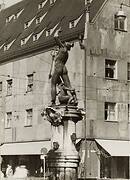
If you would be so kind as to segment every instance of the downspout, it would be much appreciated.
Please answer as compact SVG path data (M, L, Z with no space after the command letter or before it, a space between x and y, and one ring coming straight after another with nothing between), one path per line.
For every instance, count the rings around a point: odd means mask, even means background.
M86 175L87 167L87 132L86 134L87 130L87 114L86 116L87 110L87 47L85 46L85 42L83 41L87 40L88 34L88 28L89 16L89 12L90 2L89 0L85 0L85 15L86 13L85 20L85 30L83 39L82 36L79 36L79 44L82 51L83 49L84 53L84 64L83 62L84 68L84 72L83 70L84 76L84 107L85 111L84 122L84 133L83 137L85 141L85 151L84 166L84 175L86 179L87 173Z

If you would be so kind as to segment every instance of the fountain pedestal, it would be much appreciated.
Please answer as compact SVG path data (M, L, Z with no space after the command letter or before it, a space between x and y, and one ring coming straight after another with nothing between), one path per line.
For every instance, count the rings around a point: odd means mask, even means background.
M47 157L47 166L51 175L51 179L53 180L57 178L57 179L62 180L76 180L77 178L77 170L79 162L79 156L77 151L75 147L76 135L76 123L81 120L82 120L82 114L80 110L75 106L63 106L59 105L61 106L50 107L46 108L48 119L51 123L52 131L52 149L48 152Z

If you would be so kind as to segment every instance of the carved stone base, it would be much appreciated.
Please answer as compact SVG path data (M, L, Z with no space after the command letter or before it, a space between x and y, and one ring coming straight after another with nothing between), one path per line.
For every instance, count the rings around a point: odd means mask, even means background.
M55 180L56 178L60 180L76 180L77 178L77 169L79 162L79 158L78 154L77 156L64 156L62 151L62 153L57 152L59 153L54 152L56 153L51 154L50 152L48 155L47 161L48 167L50 174L50 179Z
M52 149L48 152L47 159L47 166L49 170L50 174L50 179L55 180L55 179L64 180L76 180L77 178L77 169L79 162L79 158L78 153L75 147L76 133L76 123L80 120L82 120L82 112L75 106L57 106L53 107L48 107L47 110L50 114L48 114L49 120L52 126ZM54 148L54 143L57 143L58 148ZM56 120L55 116L56 114L57 118Z

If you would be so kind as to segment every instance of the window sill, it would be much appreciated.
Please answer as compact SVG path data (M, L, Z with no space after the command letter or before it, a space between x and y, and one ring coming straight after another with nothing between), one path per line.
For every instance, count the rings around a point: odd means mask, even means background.
M105 77L106 80L110 80L117 81L119 80L114 78Z
M6 127L3 129L11 129L11 127Z
M6 97L12 96L12 94L7 94Z
M32 125L24 125L24 127L32 127Z
M117 123L119 123L119 121L115 120L116 121L108 120L104 120L104 122Z
M124 32L129 32L126 30L120 29L116 29L115 27L115 31Z

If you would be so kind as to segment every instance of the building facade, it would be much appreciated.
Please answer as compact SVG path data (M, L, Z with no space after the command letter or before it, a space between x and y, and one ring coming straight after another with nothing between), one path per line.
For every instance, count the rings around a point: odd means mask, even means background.
M52 1L46 0L42 1L38 0L25 0L0 12L0 25L2 28L0 31L0 95L1 144L2 168L5 169L7 164L11 164L13 168L21 164L25 164L30 172L30 176L39 176L42 171L42 161L40 160L41 148L51 149L51 127L48 121L40 115L43 108L50 104L50 81L48 77L51 66L52 59L57 49L55 42L53 37L58 34L62 41L67 41L74 42L74 46L70 52L67 66L71 84L75 88L78 99L78 106L86 111L84 119L77 123L76 134L77 137L76 146L80 156L79 170L78 175L80 179L91 178L116 178L129 179L130 133L130 54L129 46L130 42L130 5L128 0L123 1L121 6L122 1L103 0L98 1L60 0Z

